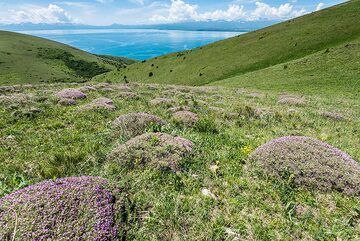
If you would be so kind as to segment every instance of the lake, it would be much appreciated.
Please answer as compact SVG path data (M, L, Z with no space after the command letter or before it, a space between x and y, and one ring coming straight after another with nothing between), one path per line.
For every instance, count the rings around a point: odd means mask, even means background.
M126 57L139 60L143 60L173 52L191 49L244 33L245 32L228 32L206 31L190 31L168 30L134 29L101 29L91 30L88 29L84 30L45 30L21 31L21 33L29 34L45 38L64 43L91 53Z

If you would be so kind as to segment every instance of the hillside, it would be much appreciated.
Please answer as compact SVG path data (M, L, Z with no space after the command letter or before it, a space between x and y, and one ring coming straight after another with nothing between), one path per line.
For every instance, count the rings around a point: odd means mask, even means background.
M347 42L335 47L326 49L305 57L259 70L240 75L223 80L211 83L210 85L233 87L246 87L261 90L270 90L298 92L302 94L306 93L310 94L330 96L335 95L340 96L346 94L348 97L359 98L360 90L360 37L355 40Z
M124 62L124 59L105 58L99 57L63 44L41 38L10 32L0 31L0 84L30 83L49 82L67 82L84 81L99 74L125 66L129 62Z
M131 81L195 85L202 85L234 76L266 68L275 65L304 57L311 54L354 40L360 35L360 20L358 14L360 10L360 1L355 0L295 19L253 32L225 40L189 51L170 54L132 65L128 68L112 72L96 77L94 80L123 82L124 80Z

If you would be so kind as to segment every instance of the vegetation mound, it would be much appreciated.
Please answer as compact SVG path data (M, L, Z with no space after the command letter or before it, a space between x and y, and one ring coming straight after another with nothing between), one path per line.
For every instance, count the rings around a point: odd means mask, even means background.
M103 109L111 111L113 111L117 108L114 105L113 101L111 99L103 97L99 98L94 100L90 103L82 107L82 110L96 110Z
M179 111L173 114L173 116L174 120L179 123L189 127L192 126L199 120L198 115L192 112L188 111Z
M252 156L269 175L278 178L293 178L295 185L303 186L312 189L317 189L323 191L335 190L349 194L360 195L360 165L348 155L340 150L328 144L312 138L297 136L288 136L276 139L269 142L256 149Z
M14 94L6 95L0 95L0 105L7 106L16 105L25 104L31 101L32 97L32 96L26 94L20 93L12 93Z
M156 116L146 113L129 113L131 114L126 114L119 117L115 120L114 120L112 124L113 128L119 131L119 135L127 137L134 137L142 134L148 129L152 127L157 128L155 127L160 127L166 124L166 122L160 118Z
M179 167L178 165L180 160L191 152L193 147L193 143L186 139L163 133L147 133L129 140L129 141L116 147L109 156L109 160L118 162L128 167L133 168L136 166L143 166L148 165L156 168L165 169L170 169L174 171L178 171Z
M115 198L107 188L107 180L96 177L72 177L42 182L14 192L0 199L0 240L27 240L31 241L40 240L113 240L117 237L117 230L114 219L115 215L114 206Z
M150 101L150 103L151 106L166 106L170 107L173 103L173 100L172 100L168 98L156 98Z
M61 99L85 99L87 97L86 94L77 89L69 88L68 89L64 89L55 94L57 95L56 96Z

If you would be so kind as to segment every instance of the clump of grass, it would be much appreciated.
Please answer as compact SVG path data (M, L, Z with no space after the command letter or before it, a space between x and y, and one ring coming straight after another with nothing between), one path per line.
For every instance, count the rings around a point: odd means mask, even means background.
M284 172L290 172L294 179L295 184L308 188L324 191L334 190L350 194L360 195L360 165L348 155L340 150L313 138L296 136L289 136L273 140L259 147L252 155L252 159L258 162L261 167L271 176L281 179Z
M131 168L146 166L150 166L161 169L169 169L175 171L179 171L179 161L191 152L193 148L193 143L187 139L163 133L147 133L129 140L129 141L114 148L114 150L109 154L108 159L110 161L114 161L119 163L126 167Z
M131 113L129 114L123 115L114 120L112 124L114 130L118 132L116 135L122 136L127 138L132 137L143 134L144 132L150 128L157 129L161 129L161 126L165 125L166 123L165 121L158 117L147 113Z
M219 132L216 122L211 118L201 118L195 125L194 127L197 131L205 133L214 134L218 134Z
M14 192L0 199L0 206L1 210L0 221L1 228L0 233L0 240L55 240L76 239L81 237L87 240L115 240L118 232L115 222L115 211L114 209L115 197L108 188L107 180L96 177L73 177L49 181L45 181Z

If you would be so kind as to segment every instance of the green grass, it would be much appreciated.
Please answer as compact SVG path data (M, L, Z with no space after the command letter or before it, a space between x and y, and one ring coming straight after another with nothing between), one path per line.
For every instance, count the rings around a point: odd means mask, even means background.
M331 98L325 96L303 95L308 101L308 105L297 107L277 104L279 91L258 91L260 98L249 97L253 90L221 87L193 88L170 86L156 86L156 91L144 85L132 85L133 92L139 95L139 99L123 99L115 92L96 91L88 93L88 98L78 102L78 106L58 106L53 94L64 88L71 87L75 88L82 85L57 84L53 85L16 86L17 92L3 90L2 94L9 96L18 93L32 95L29 101L21 104L0 104L0 197L24 186L57 177L88 175L103 176L122 190L124 204L122 221L125 229L123 234L127 240L232 240L236 238L244 240L355 240L358 236L360 199L335 192L321 193L315 190L305 190L293 186L286 182L279 182L268 178L248 162L248 156L255 148L271 139L286 135L304 135L323 140L347 152L358 161L360 157L360 146L356 137L360 127L358 101L347 96ZM121 165L106 162L106 156L123 138L115 138L110 123L121 114L145 111L157 115L170 123L161 129L167 133L184 137L194 142L194 153L180 162L183 171L177 173L157 170L149 167L129 169ZM200 123L192 128L183 128L173 121L166 107L151 107L148 102L157 97L173 98L175 105L188 106L200 116ZM101 96L111 98L118 109L114 112L104 111L93 111L79 112L80 107ZM322 111L335 111L346 117L345 121L334 121L321 116ZM203 188L209 189L218 199L212 199L201 194ZM266 109L268 113L258 118L254 112L258 108ZM215 164L220 167L215 173L210 170L210 166Z
M83 82L99 74L124 67L126 65L132 63L132 61L119 58L112 58L96 56L63 44L44 39L26 35L4 31L0 31L0 84L34 83L47 82Z
M246 87L255 89L266 90L288 91L303 94L305 93L320 96L335 96L340 97L344 95L358 100L360 93L360 37L354 40L347 42L335 47L320 51L314 54L295 60L289 62L283 63L267 68L237 76L209 84L216 85L236 87Z
M330 48L352 41L360 36L360 21L358 15L360 8L360 0L354 0L292 20L287 21L270 27L218 42L193 50L166 55L133 65L128 68L112 72L96 77L94 80L123 82L124 80L138 82L195 85L201 85L262 69L282 63L301 58L315 53Z

